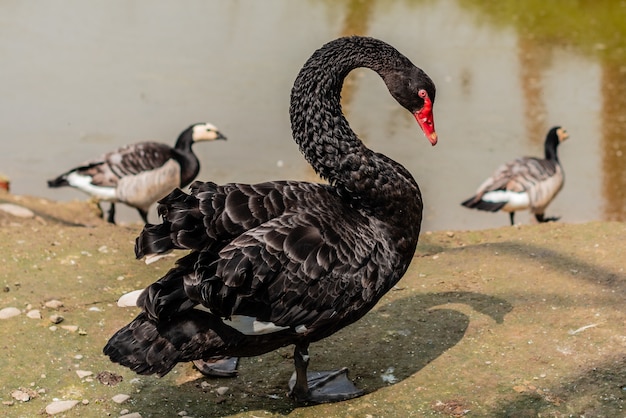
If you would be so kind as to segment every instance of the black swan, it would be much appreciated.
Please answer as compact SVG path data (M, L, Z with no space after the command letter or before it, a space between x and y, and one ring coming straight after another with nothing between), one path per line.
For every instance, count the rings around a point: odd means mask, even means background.
M111 205L108 215L108 222L115 223L115 202L122 202L137 209L143 221L147 224L147 216L150 206L176 188L186 187L195 179L200 169L200 164L192 149L193 142L226 139L214 125L207 123L199 123L190 126L180 134L174 147L155 142L142 142L128 145L107 153L96 159L89 160L49 181L48 186L52 188L67 186L74 187L94 197L99 201L110 201Z
M143 310L133 321L113 335L103 350L111 359L141 374L165 375L179 362L223 356L256 356L294 343L295 377L290 394L298 403L318 403L348 399L363 394L347 380L346 369L330 372L307 373L309 344L325 338L362 317L400 280L412 260L419 236L423 205L419 187L408 170L385 155L368 150L351 129L341 111L340 94L345 76L356 67L367 67L380 74L393 97L414 116L433 146L437 141L432 114L436 86L427 75L393 47L377 39L362 37L343 37L326 44L311 56L297 76L292 90L290 113L294 138L310 165L331 184L279 181L250 185L194 182L189 195L177 189L159 203L163 224L146 226L136 241L135 251L138 258L177 249L193 250L162 278L145 289L133 303Z
M557 153L557 146L569 137L565 129L557 126L550 129L545 139L545 160L533 157L521 157L502 165L488 178L480 185L475 195L461 204L465 207L494 212L501 210L509 213L511 225L514 225L514 217L515 211L529 209L534 214L537 221L542 222L557 221L560 217L545 217L544 213L546 208L562 188L564 184L564 173L559 161Z

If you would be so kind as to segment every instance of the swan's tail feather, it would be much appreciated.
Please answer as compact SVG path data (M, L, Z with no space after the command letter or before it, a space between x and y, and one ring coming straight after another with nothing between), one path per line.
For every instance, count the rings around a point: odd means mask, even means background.
M106 344L103 351L112 361L129 368L139 374L164 376L174 368L177 363L198 360L207 360L211 358L228 355L228 350L236 347L243 338L242 334L227 326L217 317L204 311L192 309L170 320L159 320L158 323L148 317L146 313L142 312L130 323L115 333Z
M129 368L139 374L145 375L156 374L164 377L179 361L181 354L172 343L160 335L156 323L148 319L146 313L140 313L132 322L115 333L107 343L103 350L104 354L108 356L114 362Z

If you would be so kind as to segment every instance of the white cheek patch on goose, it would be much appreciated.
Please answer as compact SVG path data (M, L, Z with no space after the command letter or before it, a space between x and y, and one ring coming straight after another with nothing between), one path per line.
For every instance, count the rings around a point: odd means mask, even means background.
M486 193L482 196L482 200L484 201L497 203L502 202L507 202L505 206L501 210L508 211L515 211L528 208L530 204L529 196L527 192L522 193L516 192L499 190Z
M252 317L241 315L232 315L230 320L223 319L223 323L235 329L245 335L259 335L268 334L281 331L289 328L290 327L278 326L271 322L259 321ZM211 313L210 309L207 308L202 305L196 305L194 309Z
M88 176L84 176L79 174L74 171L67 176L67 180L70 185L88 194L92 195L97 198L103 200L112 201L116 199L116 192L115 188L107 187L103 187L92 184L92 177Z

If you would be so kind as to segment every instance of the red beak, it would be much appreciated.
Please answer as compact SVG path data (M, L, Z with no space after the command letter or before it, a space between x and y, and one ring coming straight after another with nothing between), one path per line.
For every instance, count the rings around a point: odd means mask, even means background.
M437 144L438 139L437 134L435 130L434 122L432 110L432 103L430 99L427 94L425 94L424 101L424 106L418 111L413 114L415 118L427 138L433 146Z

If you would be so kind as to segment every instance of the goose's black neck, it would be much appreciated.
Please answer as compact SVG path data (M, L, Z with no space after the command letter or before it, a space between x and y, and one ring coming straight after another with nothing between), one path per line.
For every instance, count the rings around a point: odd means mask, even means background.
M560 140L558 130L559 132L560 127L553 127L548 133L544 145L545 159L547 160L559 162L558 157L557 150Z
M171 156L178 162L181 168L181 183L180 188L185 187L193 181L200 171L200 164L198 159L194 153L193 154L192 146L194 142L193 137L193 126L187 129L180 134L176 142Z
M359 67L369 68L378 73L389 87L391 80L399 74L419 70L404 56L388 44L373 38L357 37L347 37L330 42L314 53L305 64L295 81L292 91L290 112L293 135L306 159L321 177L329 181L339 193L364 206L376 206L381 198L390 199L389 193L409 193L417 191L417 185L408 171L398 163L365 147L350 127L342 112L340 98L343 81L350 71Z

